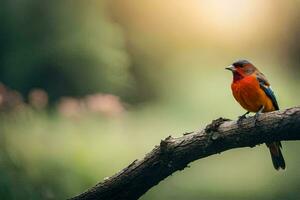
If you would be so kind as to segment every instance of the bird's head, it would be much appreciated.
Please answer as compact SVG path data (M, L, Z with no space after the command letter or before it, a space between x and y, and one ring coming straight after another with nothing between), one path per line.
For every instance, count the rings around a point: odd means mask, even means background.
M247 76L251 75L256 71L256 67L253 64L246 60L238 60L226 68L225 69L232 71L234 80L239 80Z

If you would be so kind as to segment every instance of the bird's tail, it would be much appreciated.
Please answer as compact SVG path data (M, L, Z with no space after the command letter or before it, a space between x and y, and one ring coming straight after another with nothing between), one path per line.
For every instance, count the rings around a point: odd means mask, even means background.
M273 164L274 168L277 170L281 169L285 169L286 167L284 159L281 151L281 147L282 147L280 142L273 142L275 143L271 143L267 144L268 148L269 148Z

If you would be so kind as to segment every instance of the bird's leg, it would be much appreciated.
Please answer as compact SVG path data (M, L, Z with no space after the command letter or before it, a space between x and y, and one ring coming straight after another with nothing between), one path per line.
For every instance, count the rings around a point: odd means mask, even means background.
M243 119L246 119L246 115L250 113L248 110L246 113L238 117L238 121L237 122L238 124L242 122Z
M254 115L254 122L256 126L256 124L257 120L259 116L263 111L265 107L266 106L262 105L258 112Z
M239 120L244 119L247 117L245 116L251 112L247 111L246 113L240 116L239 115Z

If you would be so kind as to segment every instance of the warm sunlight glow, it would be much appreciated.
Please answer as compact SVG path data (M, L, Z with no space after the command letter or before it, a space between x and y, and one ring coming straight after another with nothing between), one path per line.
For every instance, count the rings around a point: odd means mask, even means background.
M271 20L276 20L277 24L272 24L272 30L276 32L279 23L278 18L278 13L274 11L274 3L270 0L192 0L186 1L170 0L166 1L156 0L143 0L145 1L135 0L128 1L117 0L118 4L118 8L115 13L118 18L119 23L127 24L129 28L132 32L143 32L150 38L159 38L172 44L188 45L197 43L211 45L214 43L218 45L225 44L226 46L231 45L239 45L243 43L253 44L253 42L265 41L265 38L270 38L270 33L262 30L269 26ZM148 41L144 34L143 39Z
M253 19L253 17L250 12L254 10L255 4L251 3L251 1L239 0L210 0L208 1L204 1L204 5L203 6L205 9L206 14L210 14L210 21L220 26L227 27L225 26L230 26L233 24L239 24L247 22L250 22L251 18Z
M220 33L231 36L237 36L253 34L253 31L257 31L258 28L268 15L270 6L265 2L269 1L247 0L202 0L198 1L201 11L202 16L205 20L205 24L209 27L210 31Z

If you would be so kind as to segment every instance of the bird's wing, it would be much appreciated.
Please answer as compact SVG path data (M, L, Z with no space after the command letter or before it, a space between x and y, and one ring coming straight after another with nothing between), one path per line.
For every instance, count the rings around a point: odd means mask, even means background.
M263 73L259 72L256 72L256 77L259 82L261 89L263 89L266 94L271 100L275 109L278 110L279 110L279 107L274 93L273 90L272 90L270 85Z
M264 74L258 71L256 71L255 74L259 82L262 83L267 86L270 86L270 84Z

